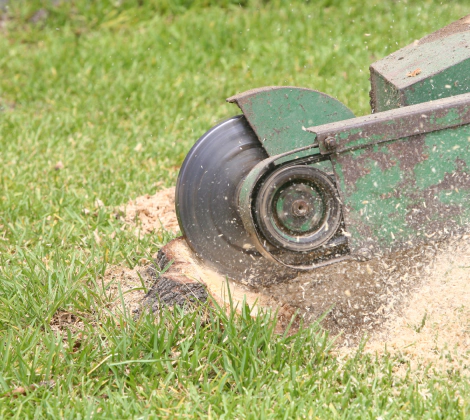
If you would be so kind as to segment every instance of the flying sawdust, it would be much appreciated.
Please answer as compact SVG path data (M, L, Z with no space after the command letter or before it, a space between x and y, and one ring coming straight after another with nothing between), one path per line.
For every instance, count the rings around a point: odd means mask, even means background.
M348 261L303 274L288 283L278 284L252 291L262 294L279 307L288 305L299 313L308 323L327 313L322 323L332 334L339 336L338 342L347 347L354 347L366 333L370 339L366 346L365 351L382 353L386 351L400 354L413 365L424 365L429 364L465 369L470 350L470 237L452 238L446 242L422 247L418 249L366 262ZM174 208L174 187L161 191L152 196L147 195L128 202L125 221L139 229L143 235L163 228L176 233L179 229ZM149 268L142 268L140 278L136 270L112 267L105 273L105 284L114 278L114 288L118 288L124 276L127 289L127 303L136 311L143 298L142 279L150 286L152 276L148 273ZM141 289L132 292L132 285Z
M464 236L458 240L452 240L442 245L442 249L437 253L428 275L421 284L419 288L412 293L403 306L403 310L396 313L394 317L389 319L381 330L377 331L367 345L365 350L371 352L382 352L385 346L390 353L399 353L415 367L420 363L425 365L431 362L436 366L447 369L470 370L470 236Z

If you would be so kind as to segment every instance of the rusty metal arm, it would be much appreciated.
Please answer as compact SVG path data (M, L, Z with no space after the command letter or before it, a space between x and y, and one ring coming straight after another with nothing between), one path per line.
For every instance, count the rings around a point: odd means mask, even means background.
M357 118L308 128L308 132L316 134L316 139L322 154L340 153L384 142L468 124L470 123L470 92L452 97L420 104L405 107Z

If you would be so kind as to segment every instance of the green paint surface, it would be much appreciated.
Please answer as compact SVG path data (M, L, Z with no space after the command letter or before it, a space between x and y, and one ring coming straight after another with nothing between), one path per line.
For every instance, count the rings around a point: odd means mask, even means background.
M345 209L345 225L351 235L350 245L353 252L363 248L369 248L377 252L388 252L414 246L432 237L439 238L469 225L470 220L470 125L433 132L421 137L411 137L370 146L366 148L346 152L331 156Z
M371 67L371 81L375 91L375 100L372 105L376 113L396 108L425 102L470 92L470 48L470 31L466 31L440 38L432 42L427 42L416 45L412 44L394 53L375 63ZM418 73L414 76L410 76L414 72Z
M377 93L376 102L371 104L374 112L380 112L389 110L397 108L400 106L400 93L397 88L385 80L381 74L371 70L371 84L373 88Z
M334 98L317 91L306 89L287 87L259 92L240 102L239 105L269 155L272 156L311 144L315 141L315 137L312 133L306 132L305 128L343 120L353 118L354 114L344 105ZM303 153L299 157L307 156L313 152L308 151Z
M420 189L428 188L443 181L446 174L452 174L458 169L458 165L464 165L467 169L470 168L470 126L466 125L461 127L429 133L426 137L425 141L426 145L425 153L429 155L429 159L418 164L414 169L414 176L416 180L416 186Z
M403 90L404 100L404 105L410 105L457 95L470 92L470 57L450 67L446 68L435 74L431 75L427 78ZM470 56L470 52L467 47L466 51Z

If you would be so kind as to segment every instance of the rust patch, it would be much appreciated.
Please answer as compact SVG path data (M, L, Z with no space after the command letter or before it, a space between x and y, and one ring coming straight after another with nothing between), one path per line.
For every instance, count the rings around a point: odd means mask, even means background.
M457 158L458 171L451 173L446 173L443 180L437 184L409 196L416 202L406 208L410 210L406 217L407 224L420 233L426 225L426 231L430 233L423 232L428 238L439 239L449 236L450 232L455 232L462 229L456 221L462 214L462 207L459 205L445 204L438 199L439 194L446 191L452 193L460 190L469 191L470 183L470 175L464 171L466 164L461 160ZM439 214L438 218L434 217Z
M399 160L400 169L406 173L411 171L417 164L426 160L430 157L424 152L425 148L425 136L421 134L419 135L413 136L405 140L391 143L388 147L390 152L395 158Z
M421 74L422 70L419 68L418 68L414 70L408 73L407 72L407 77L415 77L420 74Z

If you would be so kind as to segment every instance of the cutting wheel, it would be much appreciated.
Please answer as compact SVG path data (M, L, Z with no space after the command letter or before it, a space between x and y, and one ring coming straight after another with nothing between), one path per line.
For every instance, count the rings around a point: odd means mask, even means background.
M249 171L259 162L265 159L267 155L244 116L237 116L224 121L211 129L198 140L188 154L181 168L176 187L176 210L180 227L189 245L198 256L221 273L232 278L256 283L257 277L274 281L286 277L286 271L263 257L257 252L244 227L238 212L237 198L239 185Z

